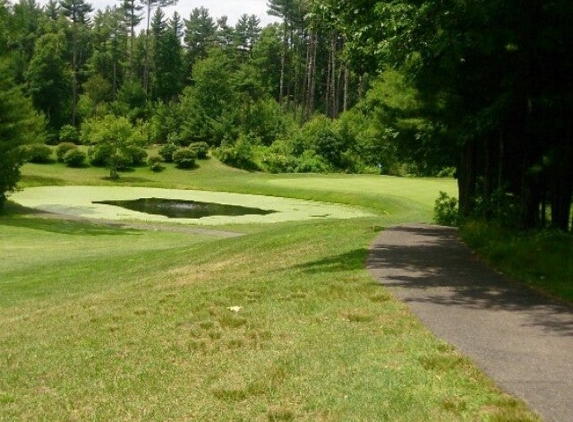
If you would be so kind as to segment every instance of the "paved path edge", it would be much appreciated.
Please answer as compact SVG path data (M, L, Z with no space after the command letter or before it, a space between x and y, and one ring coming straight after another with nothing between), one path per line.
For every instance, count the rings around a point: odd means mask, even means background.
M528 287L512 281L486 267L460 240L456 229L422 224L407 224L386 228L371 246L367 263L368 271L396 297L407 304L415 315L438 337L451 344L472 360L505 391L523 400L547 422L573 422L573 307L542 296Z

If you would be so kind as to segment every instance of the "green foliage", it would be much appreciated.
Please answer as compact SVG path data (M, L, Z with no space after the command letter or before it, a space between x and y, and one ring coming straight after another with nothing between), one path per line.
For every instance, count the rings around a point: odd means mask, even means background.
M126 155L130 157L131 161L130 165L135 167L144 166L148 157L148 153L143 147L136 145L131 144L126 147L125 151Z
M161 164L162 162L162 158L158 156L152 156L148 158L147 163L148 166L152 171L157 173L162 171L166 168Z
M441 225L448 226L457 226L459 223L459 217L458 202L457 198L449 196L446 192L440 191L439 196L435 201L434 210L434 215L433 219L434 223Z
M80 144L80 134L76 127L69 125L65 125L60 128L59 135L59 141L65 143Z
M31 101L25 97L20 88L10 79L0 55L0 209L3 207L7 194L15 189L20 177L20 168L25 159L25 152L21 147L25 145L39 142L44 128L44 120L34 110Z
M305 149L304 139L300 134L297 136L293 136L293 138L276 142L270 147L260 147L259 155L261 156L259 167L265 171L272 173L327 173L332 171L332 166L322 157L316 153L314 149Z
M179 131L181 124L177 110L177 105L170 103L165 103L161 101L156 104L155 105L152 116L150 120L150 136L153 143L163 144L169 141L171 137Z
M82 167L85 163L86 157L87 159L87 154L78 148L74 148L67 151L63 157L63 162L69 167Z
M205 140L212 145L220 145L223 141L235 139L237 132L237 109L236 96L231 83L232 68L229 60L220 50L213 50L207 58L198 61L193 68L192 76L194 85L185 89L181 97L179 110L181 122L180 138L188 142L199 140Z
M519 229L523 228L524 205L520 198L508 192L504 189L498 189L486 197L480 195L474 198L474 206L470 217L477 220L481 219L490 221L493 223L506 228Z
M169 163L173 162L173 155L180 147L173 143L168 143L161 146L158 152L161 157L165 162Z
M48 146L44 144L31 144L26 147L25 150L26 161L33 163L41 163L39 164L48 163L51 161L52 149Z
M60 162L64 162L64 157L68 151L75 149L77 149L77 145L74 143L68 142L64 142L57 145L56 150L56 156L58 161Z
M55 130L47 130L45 136L45 143L52 146L56 145L60 143L59 136L59 132Z
M345 165L343 158L343 154L348 148L341 136L336 130L332 120L323 115L317 115L303 126L301 133L302 138L302 142L307 150L313 151L317 155L334 168L343 169Z
M176 150L173 154L173 161L179 169L189 169L194 167L197 159L197 155L196 151L188 147L180 148Z
M66 65L65 58L66 53L65 49L66 43L63 32L44 34L36 40L33 56L26 72L25 77L27 84L27 91L31 96L35 106L48 117L48 126L54 130L58 130L67 121L70 114L70 94L71 90L69 70Z
M128 118L130 122L134 123L141 119L145 119L148 115L149 112L146 93L141 83L136 80L128 80L123 83L117 93L117 97L115 102L111 104L111 108L116 115L120 116L124 116Z
M189 145L189 149L193 150L196 154L197 155L197 159L199 159L203 160L208 158L209 146L206 142L194 142Z
M112 115L108 115L101 119L94 119L86 121L82 127L81 138L84 142L92 145L88 153L92 165L97 166L104 165L110 169L110 179L116 179L120 176L116 173L120 170L124 170L134 165L140 165L145 162L146 154L143 153L140 147L146 143L146 135L141 127L132 125L128 119L124 117L116 117Z
M331 171L331 166L322 157L318 156L311 151L306 151L297 159L297 163L294 171L297 173L327 173Z
M255 146L260 142L257 139L249 136L242 135L232 144L226 143L215 150L215 154L220 161L227 165L246 170L256 170L258 167L254 159Z
M100 144L89 146L88 152L89 161L92 166L99 167L104 167L108 164L109 158L113 153L113 147L109 144L104 143Z
M266 172L271 173L290 173L294 172L297 167L297 159L292 155L283 153L279 151L274 151L270 150L263 152L263 155L260 167Z
M472 220L465 223L461 229L461 234L464 241L492 266L515 279L526 282L534 287L573 303L573 262L570 257L573 249L573 236L554 230L517 230L489 222Z

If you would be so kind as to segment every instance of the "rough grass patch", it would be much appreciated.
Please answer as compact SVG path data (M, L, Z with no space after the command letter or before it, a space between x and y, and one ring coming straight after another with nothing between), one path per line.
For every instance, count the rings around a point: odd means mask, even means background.
M275 422L294 421L296 417L296 413L287 406L275 406L277 407L272 407L268 409L267 416L269 422Z

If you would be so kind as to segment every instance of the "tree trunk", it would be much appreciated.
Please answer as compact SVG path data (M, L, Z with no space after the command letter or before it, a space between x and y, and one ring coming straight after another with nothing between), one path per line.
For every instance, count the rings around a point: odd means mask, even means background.
M459 211L461 219L469 217L472 211L476 192L477 179L476 170L476 154L477 150L475 141L469 139L462 148L460 158L460 162L457 170L458 176L459 202Z
M348 110L349 88L350 86L350 72L349 68L347 64L344 64L344 73L343 104L343 112L349 111Z
M73 23L72 62L72 121L71 123L75 128L76 124L77 113L78 99L78 37L78 31L77 22L74 16L72 25Z
M331 108L329 112L329 116L334 120L337 116L337 78L336 47L337 43L336 36L337 38L336 32L332 31L330 38L330 63L329 67L331 71L330 81L331 85L329 89L330 98L329 101Z
M312 31L310 35L307 50L307 61L306 84L304 115L304 121L308 121L312 115L314 109L315 87L316 58L318 37L316 32Z

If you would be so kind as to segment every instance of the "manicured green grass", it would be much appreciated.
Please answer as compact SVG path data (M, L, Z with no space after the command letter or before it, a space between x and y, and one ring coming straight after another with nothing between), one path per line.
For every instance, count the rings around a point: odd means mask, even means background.
M514 279L525 282L532 287L556 298L573 304L573 235L553 231L515 232L492 225L474 222L466 225L461 232L466 243L475 250L491 265Z
M456 182L452 179L420 179L370 175L327 175L288 174L274 175L247 172L228 168L215 159L198 161L198 167L190 171L179 170L168 164L165 172L155 173L146 168L139 168L132 172L122 173L120 179L114 182L107 179L107 170L100 168L70 169L61 164L49 165L28 164L24 167L22 186L65 185L93 185L158 187L180 189L193 189L257 194L344 203L359 206L376 211L395 221L431 221L433 203L441 190L451 195L456 195Z
M223 168L213 161L213 189L320 198L361 206L373 198L381 202L369 207L380 216L347 220L325 220L228 227L245 233L243 237L224 239L192 234L146 231L55 220L24 213L0 215L2 255L11 254L0 266L0 327L0 375L0 420L53 421L409 421L537 421L522 403L502 393L463 356L431 335L408 311L369 276L364 267L368 246L387 223L415 218L422 222L432 206L418 193L439 186L439 181L417 181L421 190L413 193L387 186L378 191L362 177L323 176L320 184L312 177L277 177L245 173ZM148 183L168 187L183 187L167 172ZM43 177L35 166L25 168L26 184ZM52 179L70 180L66 169L51 165ZM198 175L188 188L210 188L207 176ZM91 168L72 182L86 185ZM143 169L132 175L143 179ZM297 186L286 182L295 178Z

